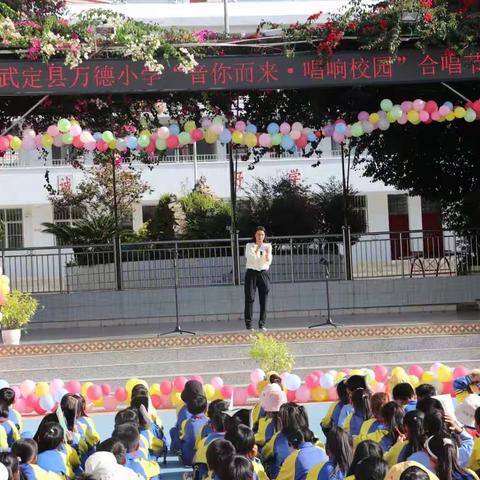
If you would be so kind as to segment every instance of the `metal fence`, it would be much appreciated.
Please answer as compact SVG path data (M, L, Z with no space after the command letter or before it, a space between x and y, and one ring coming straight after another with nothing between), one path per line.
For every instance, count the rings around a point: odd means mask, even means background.
M239 239L236 246L231 239L155 242L121 244L119 262L115 262L114 244L28 248L2 251L3 272L10 277L12 288L39 293L69 292L95 290L109 290L117 288L117 264L121 272L121 287L127 289L173 287L176 278L179 287L225 285L236 284L234 264L238 262L240 273L245 270L244 248L248 239ZM368 233L360 236L351 235L350 244L346 244L347 235L271 237L274 259L270 271L271 281L276 282L297 282L320 281L325 278L325 262L328 266L331 280L348 280L348 255L351 263L351 280L360 279L392 277L408 278L434 276L454 276L480 273L479 248L479 235L458 236L450 232L409 231ZM231 254L239 251L237 259Z

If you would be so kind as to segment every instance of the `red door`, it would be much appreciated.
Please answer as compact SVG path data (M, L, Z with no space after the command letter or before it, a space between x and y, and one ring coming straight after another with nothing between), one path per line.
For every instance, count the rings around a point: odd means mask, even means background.
M403 194L397 195L388 195L389 225L390 238L391 258L393 260L398 260L404 258L408 258L410 254L409 220L408 215L408 196Z
M444 247L442 225L442 218L439 203L422 198L422 225L424 232L424 237L423 241L425 258L441 258L444 254Z

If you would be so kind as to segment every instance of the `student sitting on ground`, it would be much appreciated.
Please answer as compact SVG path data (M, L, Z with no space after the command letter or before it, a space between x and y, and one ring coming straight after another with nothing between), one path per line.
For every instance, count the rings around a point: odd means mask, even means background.
M355 480L355 469L358 463L359 463L365 459L374 457L382 459L383 457L383 450L379 444L371 440L366 440L359 443L355 449L352 462L348 471L347 474L346 480Z
M385 428L381 420L381 410L384 405L389 402L389 397L388 393L379 392L372 395L370 402L371 407L372 417L362 423L360 430L359 435L363 438L368 434Z
M123 467L123 476L128 480L139 480L141 477L136 473L132 470L126 467L127 461L127 452L125 447L123 443L119 440L115 438L111 437L97 445L97 453L103 452L107 452L112 454L115 458L118 465Z
M268 443L278 429L278 413L281 406L287 402L286 394L281 387L281 386L276 383L266 385L261 395L261 399L262 409L266 412L265 417L261 418L258 423L258 430L255 435L255 439L258 446L261 447Z
M364 422L372 417L371 404L370 405L371 392L367 389L357 389L352 394L351 399L353 408L353 412L346 417L344 424L342 428L353 437L355 437L359 435L361 427Z
M388 464L381 458L375 457L369 457L358 463L355 469L355 480L384 480L387 473L388 468Z
M217 439L208 446L206 454L207 462L209 472L208 477L209 480L219 480L225 477L228 472L228 466L235 455L235 449L231 442L224 439Z
M343 378L336 386L336 390L339 400L332 403L327 413L321 422L321 427L323 432L326 437L329 430L334 426L338 426L338 422L341 410L346 405L350 404L350 398L346 386L346 382Z
M21 480L21 472L19 466L19 462L17 458L10 453L0 453L0 465L3 466L3 469L0 469L0 479L2 478L1 476L2 474L5 480Z
M415 393L417 398L417 402L425 398L430 398L436 396L437 394L436 388L433 385L429 384L419 384L415 389Z
M187 405L191 417L186 421L184 430L181 437L181 460L185 466L192 466L194 457L196 452L195 449L196 439L199 432L204 425L209 422L206 415L207 405L206 397L202 396L194 397Z
M13 408L15 401L15 392L11 387L8 387L0 389L0 401L3 400L7 404L9 412L8 419L12 421L16 426L18 431L22 433L23 427L23 420L21 415L18 411Z

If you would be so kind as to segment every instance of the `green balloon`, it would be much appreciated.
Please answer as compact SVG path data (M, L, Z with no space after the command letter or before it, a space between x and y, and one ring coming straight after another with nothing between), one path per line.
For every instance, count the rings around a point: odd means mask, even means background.
M62 119L60 119L57 124L59 131L63 133L67 133L70 129L71 128L71 124L69 120L64 118Z
M165 139L159 138L157 138L155 143L158 150L165 150L166 148L166 143Z
M387 120L391 123L394 123L397 119L393 112L394 111L389 111L386 116Z
M65 144L72 144L73 140L73 137L71 133L64 133L61 138L62 138L62 142Z
M396 120L400 119L402 116L402 112L403 114L401 107L398 105L394 105L392 109L389 113L392 113Z
M271 141L272 145L280 145L282 140L282 134L280 133L276 133L271 136Z
M180 145L181 144L186 144L190 142L191 138L188 132L181 132L178 136Z
M465 113L465 114L464 118L466 122L471 123L475 121L476 119L476 114L474 110L470 108L468 108Z
M107 143L111 143L114 139L113 133L110 131L104 131L102 134L102 139Z
M393 102L389 99L383 99L380 105L382 110L386 112L389 112L393 107Z
M360 122L357 122L352 125L351 130L352 136L356 137L360 137L364 132L363 128Z
M147 135L140 135L138 139L138 145L143 148L147 147L149 145L150 141Z
M214 124L224 125L223 124L224 122L223 117L219 116L215 116L212 122Z

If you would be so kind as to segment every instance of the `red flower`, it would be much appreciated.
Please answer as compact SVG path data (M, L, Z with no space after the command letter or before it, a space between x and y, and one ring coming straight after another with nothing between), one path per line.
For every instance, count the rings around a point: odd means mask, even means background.
M433 4L433 0L421 0L421 7L424 8L431 8Z
M427 12L424 16L424 20L429 23L431 23L433 20L433 14L432 16L431 12Z
M358 23L355 21L351 21L347 26L347 30L351 30L353 31L357 30L358 26Z
M322 12L318 12L317 13L310 15L307 19L307 23L308 21L310 22L315 21L321 16Z
M388 21L384 19L381 19L379 22L379 26L381 30L385 31L388 27Z

